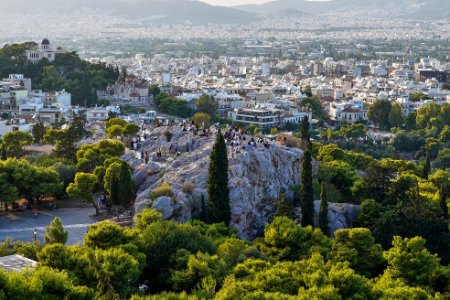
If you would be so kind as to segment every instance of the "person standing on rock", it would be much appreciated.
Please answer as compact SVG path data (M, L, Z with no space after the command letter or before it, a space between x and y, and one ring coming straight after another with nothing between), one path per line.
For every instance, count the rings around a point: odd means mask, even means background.
M145 164L148 164L149 160L149 155L147 151L145 151L144 156L145 160Z

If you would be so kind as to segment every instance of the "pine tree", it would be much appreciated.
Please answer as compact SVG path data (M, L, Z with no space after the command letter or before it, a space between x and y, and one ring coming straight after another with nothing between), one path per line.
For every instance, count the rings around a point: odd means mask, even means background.
M208 199L207 211L208 215L208 221L211 223L215 223L224 222L228 227L230 220L230 207L229 200L228 177L228 165L227 150L224 138L220 130L219 131L211 153L210 160L207 183Z
M98 281L97 286L97 295L96 299L103 300L118 300L120 299L119 295L115 291L113 285L111 284L111 280L110 276L107 271L103 268L102 264L98 261L93 251L87 251L87 257L91 266L94 270L94 274Z
M283 193L281 193L278 200L276 204L276 209L274 215L276 217L281 216L285 216L291 218L292 218L292 207L289 202L285 194Z
M307 226L309 225L314 226L314 204L313 185L312 162L312 157L310 149L306 149L303 154L302 163L301 181L300 194L301 203L302 219L302 226Z
M68 238L68 231L64 230L63 226L59 217L55 217L48 227L46 228L46 232L44 236L44 241L48 244L58 243L65 244Z
M442 211L442 216L446 221L448 218L448 212L447 197L446 188L445 184L441 184L439 191L440 196L439 201L440 206Z
M327 196L325 188L325 184L323 181L321 184L321 192L320 197L321 199L319 217L319 226L323 233L328 236L330 233L328 221L328 207Z
M45 126L41 123L36 123L32 128L32 133L34 140L35 143L40 144L43 139L45 132Z
M424 179L428 179L429 174L431 170L431 168L430 157L429 152L427 152L425 164L424 164L422 172L422 178Z

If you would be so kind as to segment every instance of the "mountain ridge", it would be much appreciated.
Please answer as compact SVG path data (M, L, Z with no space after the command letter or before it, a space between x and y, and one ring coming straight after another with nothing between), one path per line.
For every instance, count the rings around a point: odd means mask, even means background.
M257 5L252 5L254 4L234 6L238 9L255 13L264 14L271 14L280 11L285 11L291 9L297 10L309 14L314 14L318 15L333 11L340 11L354 9L380 8L388 6L397 8L399 11L403 11L404 17L417 18L450 18L450 1L444 0L399 0L394 2L390 0L341 0L319 1L295 0L277 0Z
M256 16L252 13L233 8L220 6L214 6L200 1L192 0L90 0L65 0L64 3L47 0L41 0L37 6L35 0L16 0L7 2L2 5L2 9L28 13L63 13L72 12L83 9L88 9L101 12L115 16L136 19L150 19L165 23L224 23L228 24L239 23L246 23L255 20Z

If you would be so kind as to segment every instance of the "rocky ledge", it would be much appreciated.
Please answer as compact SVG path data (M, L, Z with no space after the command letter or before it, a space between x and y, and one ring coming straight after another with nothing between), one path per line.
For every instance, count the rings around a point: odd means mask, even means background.
M164 218L184 222L200 212L202 194L207 202L206 185L210 152L214 143L215 135L207 137L194 136L191 132L182 130L180 126L155 128L147 137L147 141L142 144L141 149L148 152L151 160L147 165L140 158L140 152L130 151L123 157L135 170L134 177L138 185L137 196L134 211L138 212L147 207L154 207L162 212ZM233 154L229 149L229 181L231 216L231 225L237 228L240 236L247 239L254 238L262 233L265 225L270 219L280 193L284 192L289 198L293 197L292 187L300 184L300 163L303 151L299 149L276 145L272 145L267 149L259 143L257 147L246 145L240 148ZM330 226L332 230L344 227L349 227L357 213L357 207L346 204L330 204L329 211ZM170 193L159 196L153 192L164 184L170 187ZM160 148L163 152L162 159L158 159L156 153ZM167 132L171 135L169 140Z

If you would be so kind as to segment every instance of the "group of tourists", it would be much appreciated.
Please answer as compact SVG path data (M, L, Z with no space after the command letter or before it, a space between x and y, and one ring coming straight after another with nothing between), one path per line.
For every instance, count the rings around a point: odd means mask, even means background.
M202 122L200 127L193 121L189 124L184 120L183 120L180 125L182 126L183 130L184 131L188 131L192 132L194 136L200 136L207 137L211 135L212 133L210 129L205 126L205 122Z

